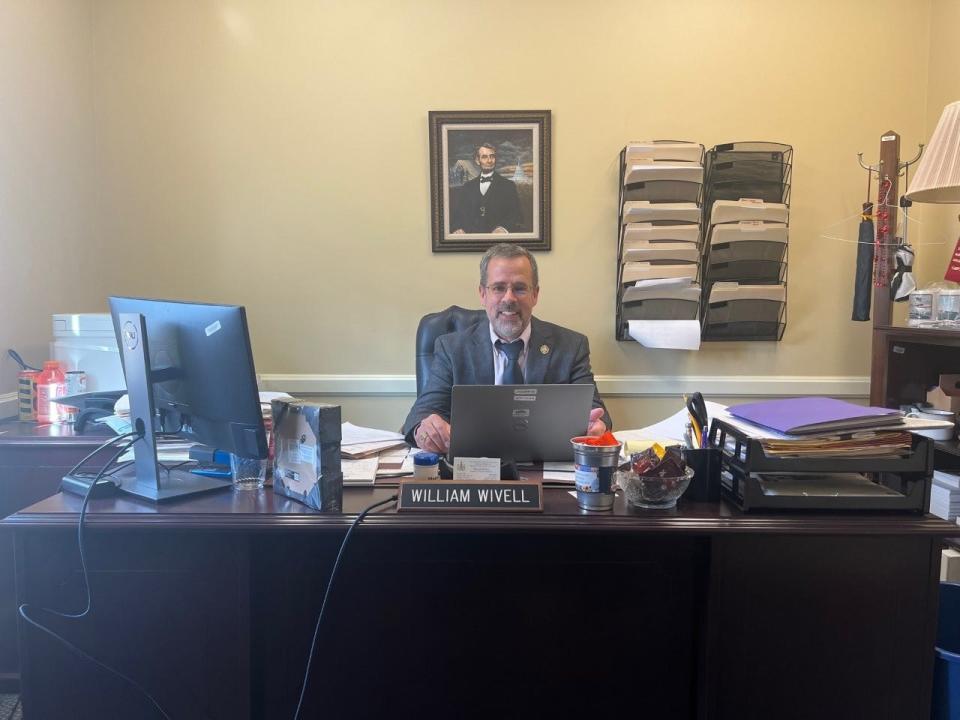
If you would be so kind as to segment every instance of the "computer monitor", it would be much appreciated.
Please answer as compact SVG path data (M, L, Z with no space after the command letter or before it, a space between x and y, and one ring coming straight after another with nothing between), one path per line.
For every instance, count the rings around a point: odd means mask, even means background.
M266 458L267 446L244 307L111 296L109 302L125 375L130 402L130 417L133 429L144 436L134 443L134 469L128 468L113 475L123 491L153 500L162 500L231 485L229 481L161 467L157 461L155 432L170 432L240 456Z

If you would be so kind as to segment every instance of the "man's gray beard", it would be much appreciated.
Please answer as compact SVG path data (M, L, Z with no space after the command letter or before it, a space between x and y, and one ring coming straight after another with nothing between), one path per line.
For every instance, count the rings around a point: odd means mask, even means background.
M497 316L494 326L495 331L498 336L503 339L511 342L517 339L523 331L523 322L520 316L516 315L514 321L502 316Z

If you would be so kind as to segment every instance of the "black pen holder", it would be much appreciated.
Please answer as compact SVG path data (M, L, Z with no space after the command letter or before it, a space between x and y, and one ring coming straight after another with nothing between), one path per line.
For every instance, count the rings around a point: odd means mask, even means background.
M694 475L688 488L683 497L687 500L695 502L720 502L720 477L721 457L720 448L708 448L704 449L682 448L682 456L687 465L694 470Z

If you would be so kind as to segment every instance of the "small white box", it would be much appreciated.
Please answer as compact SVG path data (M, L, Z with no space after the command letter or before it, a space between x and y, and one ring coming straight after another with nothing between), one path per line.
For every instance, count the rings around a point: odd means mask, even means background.
M52 318L53 341L50 346L50 354L53 359L63 362L68 370L79 370L87 373L87 391L104 390L122 390L126 389L119 352L111 316L107 314L54 314Z
M956 582L960 581L960 553L955 549L948 548L942 550L940 571L940 580L943 582Z

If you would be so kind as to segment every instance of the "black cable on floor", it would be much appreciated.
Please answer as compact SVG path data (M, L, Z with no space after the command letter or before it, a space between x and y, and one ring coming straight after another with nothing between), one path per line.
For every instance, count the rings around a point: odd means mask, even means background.
M91 483L84 496L78 526L78 542L86 596L86 606L81 613L66 613L47 608L39 608L39 610L68 619L78 619L86 617L92 608L92 596L85 554L84 535L84 523L87 507L94 487L118 458L139 439L139 435L133 432L138 436L118 450L102 468ZM90 662L132 686L148 699L165 720L172 720L153 696L138 682L119 671L112 668L79 648L52 630L30 617L27 612L30 606L26 602L18 607L19 614L27 623L55 639L76 655ZM100 450L131 434L114 438L100 447L75 466L71 472L75 472L87 459Z
M311 667L322 621L328 602L333 582L349 539L354 530L366 516L370 512L379 507L397 502L397 495L393 495L386 499L372 504L360 512L347 531L340 547L330 574L320 610L317 618L299 699L295 714L294 720L299 720L302 705L305 695Z

